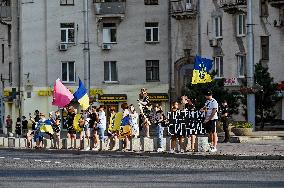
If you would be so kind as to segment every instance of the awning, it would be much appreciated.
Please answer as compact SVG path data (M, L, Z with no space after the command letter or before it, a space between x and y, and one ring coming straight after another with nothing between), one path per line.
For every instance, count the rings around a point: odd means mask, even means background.
M169 97L167 93L148 93L149 99L151 101L157 101L155 102L164 101L168 101L169 99Z
M102 94L104 95L99 95L98 98L98 102L102 103L117 102L126 102L127 100L127 95L125 94Z

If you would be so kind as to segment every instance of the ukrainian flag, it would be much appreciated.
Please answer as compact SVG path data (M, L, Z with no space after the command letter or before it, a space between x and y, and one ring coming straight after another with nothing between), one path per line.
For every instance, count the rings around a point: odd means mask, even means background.
M192 84L204 83L211 82L212 80L211 76L210 76L209 72L211 69L213 65L213 60L208 59L204 58L199 57L201 56L196 56L195 58L195 62L194 67L192 79Z
M89 98L87 94L87 91L84 85L80 79L79 80L79 86L78 90L74 93L74 96L78 101L82 107L83 111L84 110L88 109L89 105Z

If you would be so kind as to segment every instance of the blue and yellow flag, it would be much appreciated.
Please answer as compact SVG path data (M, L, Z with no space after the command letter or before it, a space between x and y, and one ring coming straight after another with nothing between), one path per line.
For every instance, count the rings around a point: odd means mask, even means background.
M201 56L196 56L195 58L195 62L194 67L192 79L192 84L204 83L211 82L212 80L211 76L210 76L209 72L213 65L213 60L208 59L204 58L199 57Z
M79 80L79 86L78 90L74 93L74 96L78 101L82 107L83 111L84 110L88 109L89 105L89 97L88 97L86 89L84 85L80 79Z

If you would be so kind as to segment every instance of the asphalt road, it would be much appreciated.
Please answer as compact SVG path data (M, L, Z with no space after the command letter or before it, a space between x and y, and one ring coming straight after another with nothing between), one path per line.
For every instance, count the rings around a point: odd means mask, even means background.
M217 188L224 187L228 187L232 188L239 187L255 187L259 188L266 187L284 187L284 160L219 160L189 159L183 158L128 155L123 153L111 154L102 154L98 153L90 154L80 154L48 153L50 152L41 153L29 152L28 150L18 151L0 150L0 187L10 188L11 187L34 187L38 188L53 187L61 188L64 187L72 188L79 187L101 187L105 188L114 187L147 187L151 188L162 187L192 187L196 188L203 187Z

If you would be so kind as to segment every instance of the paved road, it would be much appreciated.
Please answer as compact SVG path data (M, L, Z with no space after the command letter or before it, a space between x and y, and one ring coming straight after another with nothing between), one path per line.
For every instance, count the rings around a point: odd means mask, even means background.
M114 187L149 187L153 188L160 187L195 187L193 188L206 187L216 188L223 187L228 187L232 188L239 187L255 187L259 188L266 187L284 187L284 161L270 160L206 160L166 157L153 157L134 155L125 155L124 153L110 154L58 154L46 152L47 153L31 153L27 150L21 151L16 151L0 150L0 187L38 187L42 188L49 187L66 187L70 188L74 187L101 187L105 188Z

